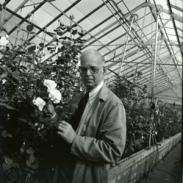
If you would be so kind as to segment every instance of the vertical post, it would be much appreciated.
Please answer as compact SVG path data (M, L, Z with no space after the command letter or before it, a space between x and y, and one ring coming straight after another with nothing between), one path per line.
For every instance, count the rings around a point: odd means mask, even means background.
M119 71L119 76L121 73L122 69L122 65L125 59L126 53L126 51L128 43L129 39L128 41L129 37L127 33L126 37L125 46L122 57L121 62L120 68ZM129 32L131 32L132 26L134 22L136 17L135 17L134 13L130 18L130 21Z
M150 131L149 144L149 148L150 148L152 143L156 143L155 134L154 135L155 131L155 120L154 122L155 109L154 92L155 81L156 73L156 64L157 60L158 44L158 36L159 28L158 30L159 22L159 11L157 11L156 14L156 27L155 40L154 57L152 60L152 71L151 78L152 76L151 89L151 97L150 114Z
M151 87L151 91L152 103L154 100L154 87L155 83L156 71L157 55L158 49L158 36L159 28L158 30L159 20L159 12L157 12L156 25L156 29L155 40L155 44L154 57L152 61L152 80Z

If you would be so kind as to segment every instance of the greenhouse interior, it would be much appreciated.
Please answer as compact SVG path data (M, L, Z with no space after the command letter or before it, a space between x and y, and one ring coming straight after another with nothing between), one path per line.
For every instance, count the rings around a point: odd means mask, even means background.
M183 54L183 0L178 0L0 0L0 154L0 183L123 183L181 183L183 179L183 152L181 146L182 108L182 76ZM84 99L84 93L90 93L85 104L81 103ZM107 98L102 97L104 89L109 92Z

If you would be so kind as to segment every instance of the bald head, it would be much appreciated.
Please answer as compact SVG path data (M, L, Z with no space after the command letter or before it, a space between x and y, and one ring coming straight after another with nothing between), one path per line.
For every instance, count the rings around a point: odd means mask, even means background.
M80 69L81 75L82 80L87 90L90 91L97 86L100 82L104 80L104 64L105 62L103 56L97 51L93 49L89 49L81 53L80 59L81 63Z
M104 57L96 50L92 49L87 49L89 50L84 50L86 51L82 52L80 57L81 65L90 64L94 65L95 66L103 67L105 63Z

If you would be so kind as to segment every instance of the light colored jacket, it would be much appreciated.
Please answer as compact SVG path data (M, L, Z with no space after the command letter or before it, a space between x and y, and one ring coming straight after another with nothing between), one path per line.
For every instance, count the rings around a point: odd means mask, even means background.
M126 137L126 119L125 110L123 105L120 99L109 89L104 85L100 91L97 97L94 102L92 109L88 115L81 119L80 123L88 125L78 125L82 129L77 129L79 132L73 142L71 148L71 153L76 156L78 160L73 170L73 174L72 183L107 183L111 182L110 177L108 177L108 172L110 171L110 167L120 161L125 147Z

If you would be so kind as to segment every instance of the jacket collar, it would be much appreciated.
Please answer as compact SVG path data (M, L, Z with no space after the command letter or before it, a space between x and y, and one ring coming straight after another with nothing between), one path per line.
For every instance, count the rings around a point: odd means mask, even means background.
M104 84L104 81L103 81L101 82L100 82L98 86L96 86L93 90L89 92L89 98L94 98L98 93L98 91L99 93Z

